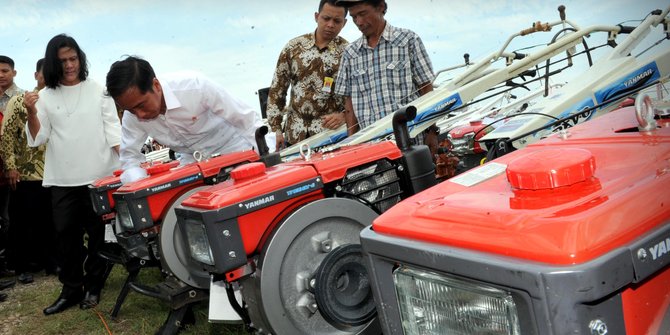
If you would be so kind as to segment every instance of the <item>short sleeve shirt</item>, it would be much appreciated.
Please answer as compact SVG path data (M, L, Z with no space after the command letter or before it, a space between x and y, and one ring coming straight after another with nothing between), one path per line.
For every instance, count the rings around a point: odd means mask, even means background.
M343 55L338 76L335 87L335 94L351 96L354 112L362 129L419 97L419 90L422 85L432 82L435 78L431 62L423 44L418 35L410 30L394 27L387 23L376 47L370 49L364 36L355 41L346 48Z

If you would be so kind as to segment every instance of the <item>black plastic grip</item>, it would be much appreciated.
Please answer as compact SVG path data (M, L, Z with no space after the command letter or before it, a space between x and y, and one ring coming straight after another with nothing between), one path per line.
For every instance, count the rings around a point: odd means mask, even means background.
M619 33L622 34L630 34L636 27L629 26L625 26L618 24L620 25L617 25L620 29Z

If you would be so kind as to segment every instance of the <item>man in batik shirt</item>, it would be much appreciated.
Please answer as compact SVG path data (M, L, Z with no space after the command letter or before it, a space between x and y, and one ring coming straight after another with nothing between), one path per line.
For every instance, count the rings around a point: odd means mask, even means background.
M25 129L28 114L24 105L24 95L20 94L12 98L6 107L3 125L4 132L0 136L0 156L5 164L6 176L11 189L9 203L9 213L12 223L9 229L13 258L18 281L25 284L33 282L33 276L30 272L35 270L34 266L44 268L47 274L55 274L57 268L55 258L56 251L52 216L50 190L42 186L44 167L45 146L33 147L28 147ZM37 86L34 91L38 91L45 87L44 78L42 74L43 58L37 62L35 76Z
M0 134L2 130L1 124L6 106L11 98L24 92L14 83L14 79L17 73L13 59L4 55L0 55ZM4 167L0 159L0 251L7 248L8 240L8 235L9 219L8 210L9 188L4 173ZM0 259L0 277L7 275L12 275L11 271L7 271L7 267L13 267L13 264L4 264L14 262L10 260L8 261L4 257L11 258L12 256L3 256Z
M268 97L267 107L268 123L276 134L276 149L280 150L283 146L294 144L326 129L335 129L344 124L344 98L333 94L334 83L339 67L339 61L347 41L338 35L346 22L346 8L334 5L335 0L321 0L315 18L317 25L316 31L290 40L280 54ZM290 101L287 105L286 97L289 86L291 87Z

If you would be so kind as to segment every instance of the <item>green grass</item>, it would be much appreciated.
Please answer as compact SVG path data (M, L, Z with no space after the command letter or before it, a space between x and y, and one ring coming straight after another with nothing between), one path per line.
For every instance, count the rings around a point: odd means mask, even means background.
M35 275L35 282L27 285L17 284L12 288L2 291L8 293L8 300L0 304L0 334L41 334L50 335L54 334L95 335L154 334L164 322L169 312L169 307L162 301L130 291L116 319L112 319L110 314L127 274L121 265L115 265L102 292L101 302L95 309L81 310L76 306L56 315L44 316L42 310L58 297L61 286L55 276ZM209 334L240 335L246 333L241 325L212 324L207 321L207 301L196 305L194 312L196 320L195 324L187 326L180 334ZM139 281L144 284L160 283L161 277L159 270L155 268L147 268L140 272Z

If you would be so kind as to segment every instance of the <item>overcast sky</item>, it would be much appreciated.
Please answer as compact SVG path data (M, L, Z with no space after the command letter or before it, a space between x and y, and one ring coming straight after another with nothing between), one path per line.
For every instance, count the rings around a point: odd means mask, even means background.
M257 90L270 84L278 54L288 39L315 29L314 15L319 0L293 0L289 1L257 0L234 1L226 0L199 1L149 0L69 0L40 1L34 0L1 0L3 14L0 23L0 53L15 59L18 74L15 81L22 88L29 89L34 86L33 74L35 61L43 56L47 42L56 34L65 33L75 38L89 58L90 77L103 84L110 64L125 55L138 55L150 61L158 74L186 69L201 71L223 85L254 108L259 109ZM552 22L558 20L557 6L565 4L568 19L583 27L594 25L613 25L629 20L640 20L652 10L669 6L668 0L562 0L474 0L466 1L444 0L387 0L389 8L386 18L389 23L414 30L422 37L436 70L464 62L462 56L466 51L475 60L499 48L509 35L530 26L533 21ZM516 48L540 43L547 44L556 31L519 40ZM340 34L352 42L361 35L350 20ZM605 42L601 35L594 43Z

